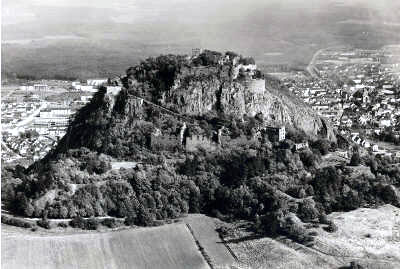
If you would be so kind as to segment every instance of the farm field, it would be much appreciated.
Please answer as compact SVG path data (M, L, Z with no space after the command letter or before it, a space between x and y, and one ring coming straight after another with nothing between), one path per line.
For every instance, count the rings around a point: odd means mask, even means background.
M216 231L216 225L215 221L219 221L218 220L199 214L192 214L182 220L186 223L189 224L193 232L194 236L199 242L209 256L213 264L217 267L229 266L235 263L235 259L223 243Z
M195 268L203 269L210 268L202 256L190 232L184 223L164 225L160 227L133 229L102 233L88 233L69 235L42 235L21 231L2 224L2 249L1 254L2 268L13 269L22 269L26 268L33 269L44 269L85 268L89 269L100 268L114 269L131 268L160 268L164 269Z

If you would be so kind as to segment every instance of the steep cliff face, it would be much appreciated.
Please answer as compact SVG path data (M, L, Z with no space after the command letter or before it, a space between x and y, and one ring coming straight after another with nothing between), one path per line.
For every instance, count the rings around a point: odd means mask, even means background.
M265 80L261 79L239 80L230 80L220 74L218 70L208 70L208 73L197 74L194 67L193 70L185 70L185 74L179 73L175 80L174 85L163 100L162 105L181 112L188 115L202 115L213 110L217 110L226 114L241 118L245 115L252 117L261 112L265 120L266 124L278 125L282 124L286 125L290 125L303 130L309 135L326 137L331 140L335 140L335 136L330 126L310 108L296 97L283 89L277 90L265 86Z

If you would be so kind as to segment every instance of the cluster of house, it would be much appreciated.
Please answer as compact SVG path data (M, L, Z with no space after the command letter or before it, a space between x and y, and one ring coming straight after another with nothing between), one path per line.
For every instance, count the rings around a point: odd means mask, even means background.
M44 157L52 148L56 144L56 140L49 137L43 136L36 136L28 138L23 138L18 136L14 136L3 134L3 142L5 143L4 147L5 153L12 151L14 153L7 158L7 156L2 154L2 157L4 160L11 161L18 157L22 158L26 158L30 159L34 161L38 160Z
M38 159L45 155L50 148L65 134L70 121L77 109L88 103L92 98L92 94L98 90L98 87L107 83L108 79L91 79L86 81L86 85L81 85L80 82L72 82L72 86L75 90L79 90L80 94L66 100L64 99L53 102L45 101L41 93L50 90L50 88L62 88L66 89L71 86L71 82L50 80L37 83L32 82L31 85L26 85L19 87L20 91L16 91L4 100L1 105L3 133L3 137L8 137L2 146L9 148L2 153L3 160L15 160L16 156L13 151L21 153L18 156L29 159ZM36 131L39 135L36 141L26 140L24 143L18 135L26 131ZM107 94L116 95L122 88L118 86L107 86ZM84 91L89 91L89 94L85 94Z
M1 105L1 122L3 126L3 128L8 126L11 127L17 123L21 118L25 118L40 107L40 103L38 102L18 102L4 103L4 101Z
M326 79L318 79L302 78L297 80L293 80L290 78L285 78L283 81L290 91L299 96L304 102L308 104L323 117L330 119L333 124L338 124L338 122L343 113L342 90L337 84Z
M349 51L339 50L329 50L321 54L318 58L317 69L320 75L319 79L298 79L291 77L286 78L283 80L285 84L290 90L300 97L322 116L331 120L332 124L338 127L344 127L351 128L355 126L378 126L382 128L394 126L397 118L400 114L399 98L400 80L400 73L393 72L394 64L384 64L379 60L386 55L380 50L359 50Z
M391 157L398 159L400 159L400 151L383 149L379 148L378 144L371 143L367 140L360 137L358 132L354 132L356 133L352 133L351 140L355 143L359 145L367 150L372 154L376 156L378 155L382 156Z
M19 90L24 91L34 91L38 92L41 91L45 91L49 90L49 86L46 84L36 84L32 85L23 85L19 87Z

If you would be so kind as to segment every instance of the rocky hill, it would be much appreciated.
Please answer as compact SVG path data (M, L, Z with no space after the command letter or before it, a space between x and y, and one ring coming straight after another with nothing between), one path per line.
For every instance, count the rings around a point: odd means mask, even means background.
M344 162L327 166L322 164L321 155L333 154L340 143L336 143L332 129L303 103L258 70L253 59L240 56L230 52L224 54L206 51L193 57L168 55L148 59L137 66L129 68L124 77L110 81L109 85L100 89L94 96L90 103L79 111L71 123L67 133L51 153L28 169L14 169L2 174L2 196L5 208L13 213L29 217L44 218L38 225L44 225L46 218L73 218L70 225L74 227L94 227L96 219L83 220L79 217L108 216L123 220L124 225L149 226L190 213L204 213L227 221L248 220L250 232L257 236L271 236L284 235L299 243L312 246L315 242L315 235L309 227L320 226L330 232L335 232L338 228L325 216L329 213L385 204L400 205L400 167L392 165L389 160L369 156L361 158L361 167L350 167ZM116 163L130 163L122 169Z
M139 65L128 69L126 75L121 80L113 82L124 87L119 93L111 92L104 88L97 93L92 102L79 112L57 150L63 152L71 148L85 147L114 156L130 156L132 148L143 147L151 149L152 138L165 139L174 144L173 140L178 141L175 146L180 146L178 136L184 124L188 126L185 135L189 132L205 135L211 138L223 125L227 132L232 131L232 122L239 124L257 116L262 122L262 126L278 126L283 125L303 131L311 138L325 138L332 141L336 139L331 127L320 117L306 105L282 87L274 88L269 86L269 80L258 70L253 60L230 52L223 54L216 52L206 51L194 57L170 55L147 59ZM201 119L208 122L210 130L206 130L200 123Z

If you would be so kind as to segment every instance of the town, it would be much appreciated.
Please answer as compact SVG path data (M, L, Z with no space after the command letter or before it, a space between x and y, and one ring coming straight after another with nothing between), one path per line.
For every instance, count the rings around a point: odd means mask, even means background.
M44 157L57 143L65 134L70 121L79 109L91 100L93 93L97 92L98 88L108 82L108 79L88 79L85 83L78 81L42 80L40 81L27 81L21 82L21 85L3 85L1 110L2 138L1 144L2 148L2 161L6 163L16 162L23 164L29 164Z
M298 96L322 116L330 121L332 125L336 127L340 134L354 142L371 154L392 157L396 159L400 158L400 105L400 46L390 45L377 50L370 50L346 48L330 48L321 50L316 53L305 71L291 71L270 73L280 78L285 86L293 93Z

